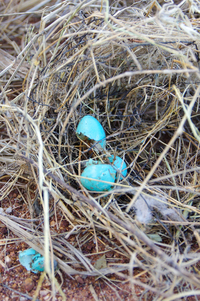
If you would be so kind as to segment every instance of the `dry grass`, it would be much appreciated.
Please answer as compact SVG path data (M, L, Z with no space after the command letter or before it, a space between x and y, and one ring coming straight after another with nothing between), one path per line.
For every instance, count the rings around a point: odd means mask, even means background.
M200 75L199 70L200 26L198 1L183 1L179 4L165 4L160 1L140 1L129 7L118 0L109 5L108 1L95 1L51 2L27 1L21 2L13 1L1 6L1 43L0 56L1 108L0 112L1 180L1 200L16 187L27 192L37 187L43 206L43 215L33 219L33 200L29 199L30 220L15 218L2 212L0 218L13 232L38 251L45 255L47 272L54 281L49 265L49 258L54 253L60 268L69 275L79 274L106 277L111 273L115 273L132 284L137 284L154 293L154 300L176 300L182 297L186 300L188 295L200 295L199 258L198 249L200 245L199 228L200 223L199 190L199 149L200 137L198 129L200 125L199 98ZM96 154L80 143L75 134L78 121L88 113L100 121L106 131L108 152L125 158L128 168L128 176L112 190L103 194L86 191L80 184L80 175L87 158L99 156L104 160L104 154ZM80 245L88 238L86 232L92 233L98 254L98 235L104 235L111 245L117 239L121 250L129 260L128 264L111 264L100 270L94 267L82 252L66 240L71 234L81 238ZM144 198L157 195L158 201L164 199L168 207L174 210L176 218L163 216L160 207L154 208L151 223L141 224L133 208L139 194ZM71 231L66 237L49 231L49 197L54 200L54 206L50 213L55 214L60 209L71 226ZM146 275L146 284L140 280L140 275ZM34 221L41 220L41 227L36 226ZM59 259L60 253L65 259Z

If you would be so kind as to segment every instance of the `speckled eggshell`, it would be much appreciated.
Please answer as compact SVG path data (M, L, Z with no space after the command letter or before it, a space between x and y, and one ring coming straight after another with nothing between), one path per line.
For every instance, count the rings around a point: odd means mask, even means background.
M111 162L113 166L116 170L116 171L120 173L121 175L119 179L122 180L124 176L125 178L127 174L127 166L123 159L120 158L120 157L112 155L108 158L110 162Z
M36 273L39 272L43 272L44 270L44 256L42 256L42 255L38 253L39 254L36 254L33 258L31 265L31 270Z
M86 167L81 175L81 179L80 180L83 186L87 189L91 191L106 191L110 190L113 186L116 178L116 171L113 167L108 164L100 164L94 165L96 164L91 164ZM106 183L101 181L112 182L110 183Z
M77 128L76 133L78 138L82 140L89 140L100 141L99 143L102 148L104 149L106 145L106 137L105 132L102 126L98 120L92 116L90 115L85 115L80 121ZM95 147L98 148L98 145Z
M36 256L36 254L39 254L33 249L31 248L24 251L21 251L19 254L19 260L22 266L23 265L28 271L32 270L31 264L32 264L34 256Z
M43 272L44 270L44 256L43 256L35 250L31 248L24 251L21 251L19 254L19 260L22 265L29 271L31 271L34 273ZM57 263L54 259L54 268L56 268L57 264Z

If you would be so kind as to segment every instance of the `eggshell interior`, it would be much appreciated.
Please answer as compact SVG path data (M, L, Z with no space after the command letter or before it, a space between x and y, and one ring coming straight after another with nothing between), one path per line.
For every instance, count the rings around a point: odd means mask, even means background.
M31 248L24 251L21 251L19 254L19 260L22 266L23 265L28 271L32 270L31 264L32 264L34 256L37 254L39 254L33 249Z

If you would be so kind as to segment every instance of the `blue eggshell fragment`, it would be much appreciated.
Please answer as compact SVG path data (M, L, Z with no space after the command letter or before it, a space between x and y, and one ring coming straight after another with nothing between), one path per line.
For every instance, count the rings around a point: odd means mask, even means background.
M84 170L81 175L81 179L80 180L83 186L87 189L93 191L106 191L110 190L113 186L116 178L116 171L113 167L108 164L91 164L93 165L88 165ZM106 181L106 182L102 182L102 181ZM111 182L109 183L105 183L107 182Z
M30 248L32 249L28 249L24 251L21 251L19 254L19 260L22 266L23 265L28 271L31 270L31 266L32 260L36 253L37 253L34 249Z
M110 162L111 162L113 166L120 175L121 175L119 179L122 180L124 176L125 178L127 174L127 166L123 159L120 158L120 157L112 155L108 158Z
M44 271L44 256L43 256L32 248L31 248L24 251L21 251L19 254L19 260L22 265L29 271L31 271L35 273L42 272ZM56 268L57 264L57 263L54 259L54 268Z
M39 272L43 272L44 270L44 256L42 256L42 255L38 253L38 254L35 255L32 259L32 261L30 265L31 265L31 270L36 273L39 271Z
M106 135L104 130L102 126L98 120L92 116L90 115L85 115L80 121L77 128L76 133L79 139L84 140L82 141L89 140L94 140L92 141L96 142L100 141L95 146L96 149L102 148L104 149L106 145ZM97 146L100 145L100 147Z

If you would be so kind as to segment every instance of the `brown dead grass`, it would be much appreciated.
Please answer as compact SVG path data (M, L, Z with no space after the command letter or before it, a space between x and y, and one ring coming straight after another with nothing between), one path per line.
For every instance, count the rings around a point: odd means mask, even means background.
M0 138L1 152L0 156L1 170L1 200L16 188L21 191L31 192L28 197L29 218L17 219L1 210L0 220L31 247L45 255L47 272L52 282L52 288L56 287L64 300L64 294L50 270L49 261L54 257L58 262L60 269L69 275L97 276L106 278L111 274L116 274L133 286L137 284L154 294L154 300L175 300L200 293L198 261L200 240L199 233L200 217L199 202L199 140L199 87L200 77L199 70L200 26L198 1L192 0L170 5L155 1L141 1L130 6L117 0L109 5L108 1L58 2L19 1L5 2L0 11L1 23L0 73L1 91ZM91 193L81 186L80 177L85 161L91 157L105 159L105 154L97 154L83 145L76 137L76 127L81 118L88 114L92 115L100 121L106 131L108 152L125 158L128 168L128 176L112 190L105 193ZM80 246L87 243L87 233L92 233L98 255L98 237L104 235L112 246L113 239L119 242L121 254L126 254L129 263L116 263L108 264L105 259L103 268L94 265L81 250ZM153 195L167 200L167 205L177 211L181 217L179 221L169 217L164 219L161 211L154 209L152 222L146 225L139 222L134 210L134 204L139 194L144 196ZM56 215L56 210L61 210L64 219L70 224L71 232L59 235L49 229L49 216ZM138 267L147 278L146 283L140 281L134 272ZM35 201L41 200L43 210L35 218ZM68 240L70 236L75 236L78 242L75 248ZM54 206L49 209L49 199L53 201ZM119 252L119 246L113 246L113 251Z

